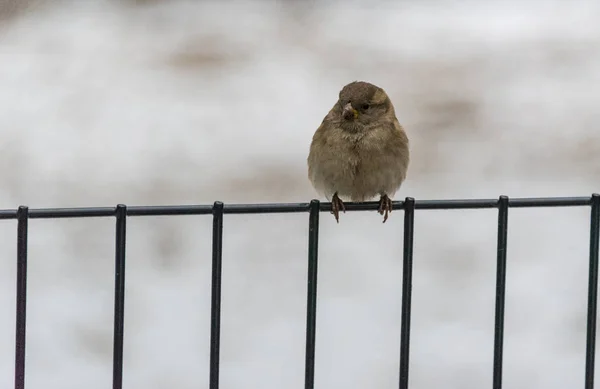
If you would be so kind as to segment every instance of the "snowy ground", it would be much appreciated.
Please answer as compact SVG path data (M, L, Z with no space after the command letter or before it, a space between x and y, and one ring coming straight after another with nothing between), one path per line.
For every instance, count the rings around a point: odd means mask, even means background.
M600 189L600 2L441 2L353 4L339 2L310 7L275 2L247 3L169 2L61 1L49 6L38 0L17 3L5 0L0 5L0 95L2 138L0 145L0 208L72 206L186 204L307 201L316 196L306 177L306 157L311 136L345 83L359 78L386 88L411 139L412 161L408 179L397 196L418 199L587 195ZM124 382L127 389L208 388L211 217L131 218L128 227ZM307 214L229 216L225 219L221 388L226 389L303 388ZM491 386L495 265L496 211L417 212L410 388L478 389ZM559 389L583 386L589 208L510 210L504 383L506 388ZM107 388L111 382L114 219L86 220L31 220L26 384L33 389ZM378 213L343 214L340 225L323 213L321 227L316 382L317 388L394 388L398 379L402 236L402 212L394 213L384 226ZM14 353L15 221L0 222L0 388L12 387Z

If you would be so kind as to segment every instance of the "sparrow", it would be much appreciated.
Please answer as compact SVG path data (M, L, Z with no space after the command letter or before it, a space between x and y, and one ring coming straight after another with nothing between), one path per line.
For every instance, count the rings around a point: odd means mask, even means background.
M409 141L406 133L396 117L394 106L385 91L381 88L368 82L354 81L344 86L339 93L338 100L325 117L313 136L307 160L308 168L308 177L316 191L331 201L331 212L339 224L339 210L346 211L342 198L355 202L362 202L379 196L379 204L378 213L383 216L383 224L388 219L388 215L392 210L391 198L405 180L409 164Z

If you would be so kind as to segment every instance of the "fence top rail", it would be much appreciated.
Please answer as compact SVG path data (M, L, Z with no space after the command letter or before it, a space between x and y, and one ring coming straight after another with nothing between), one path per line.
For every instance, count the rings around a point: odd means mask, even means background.
M34 219L96 217L106 217L115 216L117 207L109 207L50 208L28 209L28 217ZM128 216L162 216L185 215L209 215L213 213L213 205L170 205L168 206L127 206L126 212ZM294 213L309 212L310 203L274 203L252 204L225 204L222 211L226 214L257 214L280 213ZM415 200L415 209L429 210L470 209L479 209L498 208L499 199L450 199L448 200ZM515 208L536 207L558 207L589 206L592 202L592 196L599 196L595 194L587 197L556 197L534 198L509 198L509 207ZM376 210L380 204L376 201L359 203L345 202L346 211L359 211ZM18 209L0 210L0 219L17 219ZM331 210L331 202L320 202L320 208L322 212ZM393 209L404 209L405 201L393 201Z

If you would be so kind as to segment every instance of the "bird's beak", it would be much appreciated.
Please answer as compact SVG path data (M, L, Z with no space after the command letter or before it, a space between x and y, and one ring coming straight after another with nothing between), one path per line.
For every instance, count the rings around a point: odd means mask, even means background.
M351 103L347 103L343 108L343 110L342 115L345 120L353 120L357 118L358 116L358 111L352 107Z

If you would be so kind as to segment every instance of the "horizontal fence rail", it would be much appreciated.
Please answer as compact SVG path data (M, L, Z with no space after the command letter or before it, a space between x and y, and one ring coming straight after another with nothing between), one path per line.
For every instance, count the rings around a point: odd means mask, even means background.
M213 206L207 205L179 205L177 206L128 206L126 212L127 216L164 216L187 215L213 215ZM79 208L59 208L33 209L29 210L29 218L39 219L50 218L108 217L116 216L116 207L83 207ZM223 214L258 214L281 213L294 213L309 212L311 203L284 203L280 204L224 204ZM415 200L415 210L479 209L490 208L498 208L498 199L475 199L471 200ZM509 207L515 208L538 207L566 207L591 205L592 197L557 197L555 198L517 198L509 199ZM345 211L357 211L378 210L379 202L365 202L363 203L345 203ZM17 210L0 210L0 219L17 219ZM319 211L331 211L331 203L319 202ZM404 209L406 201L393 201L393 209Z
M218 201L211 205L143 206L127 206L122 204L112 207L29 209L26 205L16 209L0 210L0 219L17 221L16 329L15 344L15 371L14 380L16 389L25 389L27 274L27 257L29 226L29 219L83 218L96 217L115 217L115 274L114 297L113 370L113 389L121 389L123 385L123 352L127 217L143 216L213 215L210 337L209 389L219 389L222 268L222 258L224 214L308 213L308 256L305 359L305 389L314 389L316 330L319 220L320 212L331 212L331 203L314 200L308 203L270 204L224 204ZM399 372L399 389L409 389L409 363L414 228L415 210L498 209L494 344L492 357L493 369L492 389L502 389L502 381L505 295L507 270L507 238L509 208L558 207L576 207L587 206L591 208L590 229L585 372L585 389L593 389L594 381L599 243L600 236L600 193L585 197L523 198L510 198L502 195L497 199L420 200L408 197L403 201L393 201L393 209L404 210L403 256ZM346 211L359 211L378 210L379 202L345 203Z

